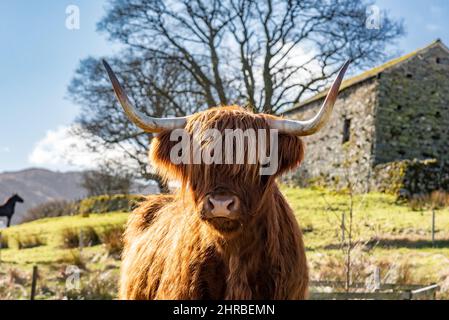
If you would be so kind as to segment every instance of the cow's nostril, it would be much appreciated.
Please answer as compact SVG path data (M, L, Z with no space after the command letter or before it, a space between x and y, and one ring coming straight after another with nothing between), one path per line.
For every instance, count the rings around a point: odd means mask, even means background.
M229 206L228 208L232 211L237 211L239 210L240 202L239 200L235 195L232 199L232 201Z
M234 199L231 199L228 204L227 207L227 209L231 211L235 209L234 207L235 201Z
M208 206L209 204L210 209L213 209L214 207L214 205L210 197L208 197L207 200Z

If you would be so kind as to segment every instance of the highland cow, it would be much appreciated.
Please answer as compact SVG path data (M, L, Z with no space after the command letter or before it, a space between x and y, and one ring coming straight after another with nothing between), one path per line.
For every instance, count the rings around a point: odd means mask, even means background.
M120 299L303 299L307 298L308 270L302 235L294 214L278 187L275 179L284 173L299 166L304 156L304 146L300 137L317 132L329 118L348 64L344 65L333 85L322 107L315 117L306 121L295 121L264 114L256 114L236 106L213 108L184 118L156 119L142 114L133 107L108 64L104 62L116 94L129 118L147 132L158 133L151 146L150 154L151 162L166 179L179 181L182 185L176 194L151 196L130 215L124 237L124 247L121 270ZM229 129L253 129L261 131L277 130L277 170L271 175L260 175L261 159L258 153L256 163L174 163L171 152L179 141L173 141L171 134L176 128L182 128L191 136L202 136L210 128L222 133ZM264 147L268 153L274 142L270 139ZM199 148L206 149L209 143L201 143ZM246 141L241 146L246 150L250 143Z

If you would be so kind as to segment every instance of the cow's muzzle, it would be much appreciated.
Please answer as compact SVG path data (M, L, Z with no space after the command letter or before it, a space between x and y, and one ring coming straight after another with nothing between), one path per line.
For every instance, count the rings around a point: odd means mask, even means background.
M218 218L224 218L233 220L238 219L241 207L239 198L235 195L221 194L213 194L205 197L203 206L205 217L209 219Z

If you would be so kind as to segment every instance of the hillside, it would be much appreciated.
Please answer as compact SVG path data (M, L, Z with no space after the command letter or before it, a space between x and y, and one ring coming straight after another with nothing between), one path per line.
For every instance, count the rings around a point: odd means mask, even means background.
M78 200L84 198L86 194L85 190L80 186L83 172L57 172L44 169L35 168L31 168L20 171L0 173L0 205L14 193L18 193L25 201L24 203L18 203L16 207L16 212L12 220L12 224L20 223L27 210L37 205L48 201L57 200ZM130 192L143 195L158 193L159 191L158 187L153 184L143 184L142 182L134 181Z
M11 223L15 224L21 221L22 217L27 210L32 207L45 202L58 199L71 200L75 200L84 197L85 193L84 189L80 185L82 172L55 172L45 169L32 168L15 172L8 172L0 173L0 203L2 203L14 193L17 193L26 201L22 204L17 204L16 208L16 212Z
M364 282L372 276L374 268L380 267L382 282L405 284L428 284L436 282L441 285L440 298L449 298L449 209L436 211L436 240L433 247L431 239L431 212L426 210L416 211L403 203L397 203L393 196L375 193L365 195L355 196L354 203L353 241L356 245L352 253L352 280ZM110 298L116 296L118 270L120 266L119 256L109 254L108 245L115 242L113 237L106 237L108 230L121 231L127 218L127 213L110 213L106 214L92 214L88 216L49 218L19 225L2 232L10 248L1 251L3 272L0 269L0 276L14 272L27 288L32 265L38 265L42 273L41 283L45 283L46 298L54 298L64 294L65 277L60 272L71 265L81 265L83 270L83 294L99 298ZM283 192L294 210L298 221L303 231L311 278L315 280L342 280L344 276L346 253L341 247L341 214L348 211L349 197L324 190L308 189L284 188ZM100 240L89 247L82 248L82 256L64 247L64 239L71 235L66 232L67 228L78 231L83 229L83 234L97 234ZM18 242L28 243L31 248L19 248ZM116 239L121 237L116 234Z

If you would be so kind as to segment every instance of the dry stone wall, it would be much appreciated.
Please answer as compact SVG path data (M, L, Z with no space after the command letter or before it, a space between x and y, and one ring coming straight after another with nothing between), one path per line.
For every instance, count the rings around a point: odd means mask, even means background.
M449 191L449 163L439 161L435 159L421 160L413 159L415 160L404 160L377 165L374 169L371 181L371 189L376 191L394 194L400 198L409 198L418 195L430 194L432 191L441 190Z
M374 141L374 114L377 103L377 79L373 78L349 88L341 92L334 107L334 111L328 124L319 133L304 138L305 146L305 158L299 170L291 177L301 185L317 184L339 188L345 187L349 179L361 191L366 191L371 172L372 155L372 149ZM321 106L323 98L294 111L287 117L297 119L307 119L313 117ZM349 141L344 141L345 122L350 122L349 129Z
M407 159L423 159L434 158L448 161L449 155L449 53L441 47L434 47L426 52L414 57L409 61L382 73L379 83L379 105L376 116L376 139L374 155L376 164Z

